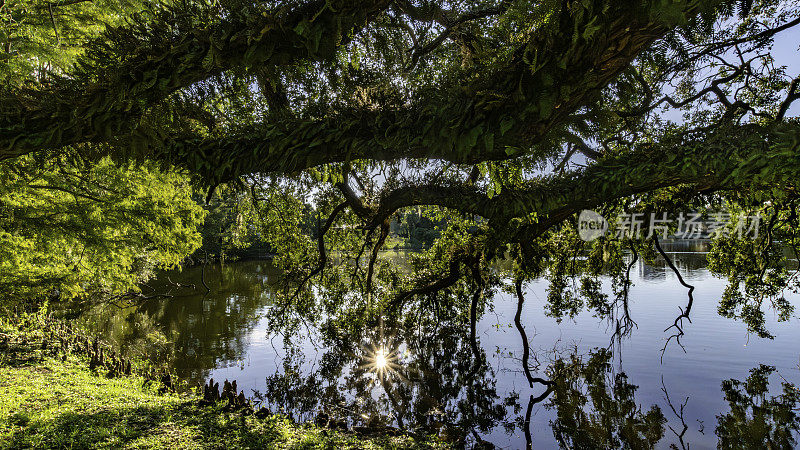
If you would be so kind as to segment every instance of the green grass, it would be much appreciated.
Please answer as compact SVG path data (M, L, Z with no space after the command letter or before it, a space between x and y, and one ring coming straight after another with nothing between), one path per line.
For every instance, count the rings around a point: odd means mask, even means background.
M90 371L84 358L69 354L65 361L37 350L34 346L18 345L11 351L7 344L9 335L0 331L6 343L0 354L0 448L155 448L162 449L185 448L298 448L433 448L441 445L416 441L410 437L366 436L320 428L312 425L296 425L283 416L272 415L261 420L253 415L222 411L220 407L198 407L197 397L155 393L155 388L143 387L144 379L134 376L110 379Z

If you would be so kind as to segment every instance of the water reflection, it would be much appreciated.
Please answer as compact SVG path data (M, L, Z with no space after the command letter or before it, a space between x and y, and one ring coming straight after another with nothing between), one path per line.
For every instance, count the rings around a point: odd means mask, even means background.
M800 417L796 414L800 403L800 391L795 385L784 380L781 383L781 391L776 395L770 395L770 378L776 371L775 367L762 365L752 369L745 380L730 379L723 382L722 389L731 411L718 417L716 432L719 438L719 448L727 449L740 448L795 448L797 443L797 433L800 429Z
M703 278L707 275L705 254L701 253L672 253L669 247L666 243L662 245L664 251L670 253L672 260L683 276L688 280L698 280ZM668 273L672 273L670 269L663 259L658 259L651 264L642 264L638 265L638 275L640 279L648 281L665 281Z
M194 385L201 383L212 369L239 364L249 345L252 332L270 299L270 283L277 275L272 266L264 262L243 262L234 264L192 268L180 273L167 274L142 289L145 294L159 297L122 309L112 305L102 305L84 313L79 318L127 354L142 355L159 362L169 363L180 376ZM214 290L207 294L202 285L203 279Z
M436 432L452 442L463 442L471 436L472 431L485 432L507 419L511 409L519 411L518 395L503 398L497 393L495 373L487 364L480 364L478 370L473 370L473 355L462 328L448 325L441 328L436 339L410 334L402 339L397 332L387 330L380 346L397 353L390 370L378 371L374 365L374 353L370 349L379 338L379 332L366 332L361 342L345 342L325 349L316 366L309 369L303 354L298 347L290 347L282 359L282 366L266 378L266 389L257 397L273 411L289 412L298 420L311 420L320 415L359 426L396 425L420 432Z
M698 286L695 316L686 337L689 354L668 353L662 366L658 355L677 307L685 302L686 292L665 264L650 266L637 263L632 271L631 310L639 325L630 339L608 347L614 329L590 310L560 324L543 314L545 286L533 283L516 296L499 293L481 313L478 331L480 357L476 361L471 346L468 308L439 308L434 312L410 311L392 326L370 328L346 334L334 325L300 328L301 333L285 330L269 319L271 283L277 276L266 263L248 262L205 268L205 281L213 291L206 294L201 283L201 267L163 276L150 290L171 295L122 310L107 306L90 311L81 318L123 349L170 361L180 375L196 385L209 377L235 379L264 407L291 415L295 420L324 422L333 426L399 426L414 432L435 433L456 446L496 445L509 447L628 448L729 446L735 448L742 443L772 442L775 449L795 446L798 429L797 346L800 335L787 327L767 352L727 322L719 322L715 310L722 284L709 277L702 254L673 254L676 267ZM450 292L451 298L439 298L436 304L469 305L464 293ZM611 281L603 279L597 288L611 293ZM758 358L748 356L744 344L754 348ZM761 367L760 362L775 364L779 368ZM381 350L388 364L378 363Z
M556 419L550 422L556 441L564 448L653 448L664 436L666 419L659 406L651 405L645 409L636 401L635 394L638 387L630 383L624 372L614 374L611 367L612 355L607 349L599 349L590 353L586 360L575 354L555 362L551 369L552 377L555 382L553 396L545 407L556 411Z

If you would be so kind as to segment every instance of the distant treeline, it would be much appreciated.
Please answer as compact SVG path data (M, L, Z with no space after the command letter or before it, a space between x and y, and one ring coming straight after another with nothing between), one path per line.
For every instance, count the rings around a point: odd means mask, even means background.
M208 212L201 230L202 238L202 246L191 256L190 261L196 263L208 258L214 260L221 259L264 259L278 252L263 237L257 224L258 217L253 215L251 206L252 198L240 192L224 191L217 194L208 203L198 196L196 200ZM429 217L422 209L412 209L396 213L390 224L390 233L384 248L388 250L395 249L423 250L430 247L440 235L441 231L446 224L446 220ZM310 237L316 236L318 231L317 210L311 205L305 203L303 214L304 219L301 226L302 233Z

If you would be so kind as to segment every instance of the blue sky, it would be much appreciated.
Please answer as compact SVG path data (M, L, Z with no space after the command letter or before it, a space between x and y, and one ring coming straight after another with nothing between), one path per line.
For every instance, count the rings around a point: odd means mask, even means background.
M794 27L779 34L775 40L775 45L773 49L772 54L777 64L787 66L787 73L795 77L800 75L800 53L798 52L800 44L800 27ZM796 117L800 116L800 101L793 104L786 117Z

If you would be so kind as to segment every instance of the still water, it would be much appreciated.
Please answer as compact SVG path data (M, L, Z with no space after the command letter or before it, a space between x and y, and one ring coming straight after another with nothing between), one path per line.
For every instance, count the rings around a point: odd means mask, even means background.
M212 292L204 292L200 267L164 274L151 287L164 296L122 310L109 304L84 314L82 319L124 350L170 361L178 374L194 386L210 378L237 380L238 386L265 407L290 414L296 420L313 420L320 410L354 424L370 422L436 430L468 447L485 440L500 448L556 448L560 446L619 445L620 440L634 446L655 442L655 448L717 448L719 425L727 423L747 435L747 417L731 413L733 405L765 405L782 393L782 383L800 384L800 329L797 317L782 323L767 309L767 322L774 341L748 334L744 324L718 316L716 309L726 282L709 274L703 253L672 253L686 281L695 286L691 323L685 322L684 350L673 342L661 353L670 332L665 332L687 301L686 292L669 268L638 263L632 271L629 311L635 325L627 338L613 339L614 326L586 311L560 321L545 314L546 280L527 285L520 317L530 343L530 365L534 376L545 376L555 366L567 381L543 399L544 385L530 386L522 369L522 340L513 322L518 303L514 295L498 292L478 322L477 335L486 360L472 389L465 389L465 374L472 371L467 329L442 327L436 338L384 335L394 358L382 382L374 369L374 350L365 343L351 345L326 338L310 324L287 336L269 317L275 272L267 261L255 261L206 266L204 278ZM745 380L760 364L775 367L762 372L769 382L767 393L751 388L749 398L744 388L722 391L725 380ZM604 290L610 291L610 280L604 280ZM376 333L365 330L366 341ZM797 305L797 295L786 297Z

